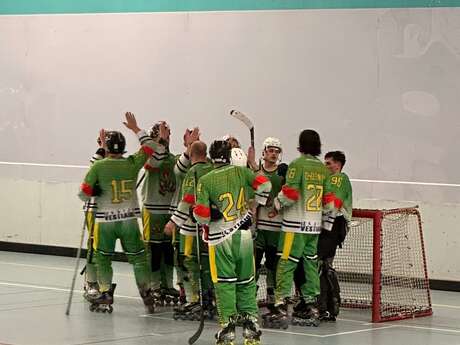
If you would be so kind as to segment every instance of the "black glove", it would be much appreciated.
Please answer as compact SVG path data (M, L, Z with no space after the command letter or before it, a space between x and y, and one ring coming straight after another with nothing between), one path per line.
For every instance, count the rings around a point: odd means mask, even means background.
M285 179L287 174L288 166L286 163L280 163L282 164L278 165L277 171L277 175Z

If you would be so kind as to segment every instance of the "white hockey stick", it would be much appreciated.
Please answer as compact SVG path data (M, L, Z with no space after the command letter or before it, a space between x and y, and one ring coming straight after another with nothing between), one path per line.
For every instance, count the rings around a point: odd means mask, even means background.
M236 110L231 110L230 113L231 116L243 122L248 128L250 132L251 144L252 147L254 147L254 126L252 122L249 118L248 116L241 112Z

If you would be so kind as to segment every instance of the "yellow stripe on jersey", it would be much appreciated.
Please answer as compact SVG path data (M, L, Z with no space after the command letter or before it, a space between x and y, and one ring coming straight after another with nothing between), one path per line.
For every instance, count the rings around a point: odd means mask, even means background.
M146 242L150 241L150 214L148 210L144 208L143 209L143 237Z
M208 248L209 256L210 270L211 274L211 278L213 283L217 283L218 281L217 271L215 255L215 247L211 245L210 244Z
M290 232L284 232L284 241L283 250L281 258L285 260L288 260L291 250L295 234L296 233Z
M100 225L99 223L95 223L94 226L94 230L93 234L94 238L93 243L93 250L97 250L98 246L99 236L99 231Z
M184 255L187 257L191 256L192 252L193 246L194 237L189 235L186 235L184 236L185 238Z

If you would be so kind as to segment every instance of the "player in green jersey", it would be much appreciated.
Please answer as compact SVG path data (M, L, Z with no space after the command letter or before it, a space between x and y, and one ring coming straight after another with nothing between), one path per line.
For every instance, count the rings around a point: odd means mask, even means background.
M216 335L216 344L234 344L235 334L235 324L237 317L241 319L243 327L244 344L260 344L260 337L261 333L257 325L258 311L257 307L252 234L249 229L255 205L249 206L248 198L251 190L255 193L254 203L265 205L271 189L271 183L265 176L255 175L249 168L230 165L231 148L227 141L215 140L210 147L210 156L216 168L199 179L197 187L197 201L193 212L198 223L209 227L205 237L209 246L209 257L211 276L215 289L217 307L221 329ZM212 208L218 209L212 212Z
M84 270L85 275L84 294L84 298L90 301L96 297L99 293L99 287L97 281L97 273L95 264L93 247L94 237L94 223L97 207L96 198L93 197L84 204L84 210L86 218L86 225L88 232L87 250L86 264ZM101 131L97 140L99 147L90 160L91 165L92 164L97 161L105 158L106 151L102 144L101 135L105 137L105 132Z
M265 256L266 281L267 305L270 309L274 305L275 301L274 291L276 286L276 267L278 259L277 254L277 249L282 222L282 217L281 213L275 210L273 205L273 201L280 191L283 184L284 184L287 167L285 163L280 163L280 157L282 153L282 148L280 140L272 137L267 137L263 143L262 162L259 164L260 168L256 173L267 177L273 186L266 206L258 208L257 212L256 223L255 257L256 273L258 279L263 257ZM250 166L257 166L254 162Z
M339 151L332 151L325 154L325 164L329 169L331 174L327 181L327 190L324 196L323 229L319 237L318 248L318 254L320 262L320 277L321 293L318 302L320 314L320 319L327 321L334 321L339 312L340 304L340 289L336 272L333 268L333 262L336 252L337 246L341 247L348 230L348 224L351 220L352 212L352 187L348 176L341 171L346 161L345 153Z
M179 292L173 286L174 255L176 242L175 233L170 237L165 235L164 228L176 207L182 181L190 165L189 150L191 143L199 138L199 131L197 127L192 131L186 130L184 137L184 145L186 149L179 157L169 152L170 132L168 124L161 120L151 128L149 134L154 141L166 147L166 152L155 154L145 163L145 179L142 189L143 213L143 231L144 241L148 244L150 263L155 292L155 297L158 304L173 302L177 303L179 299ZM159 137L159 127L163 125L167 132L164 138Z
M282 230L278 246L278 253L279 257L276 276L277 287L275 293L276 302L275 307L268 314L264 315L264 326L269 327L287 327L287 307L284 301L291 296L294 271L302 257L304 260L304 272L306 281L301 288L303 296L295 307L292 317L294 323L304 325L319 325L319 313L316 307L316 299L320 292L317 253L317 244L322 224L322 203L323 193L329 172L322 162L317 157L321 151L321 144L319 134L312 130L305 130L300 133L298 150L302 155L289 164L285 185L274 201L275 209L283 209Z
M95 196L98 207L94 227L94 239L93 246L97 271L97 277L100 293L92 302L99 304L113 304L113 298L111 257L114 253L116 240L119 238L129 261L133 266L136 282L141 296L149 312L153 312L153 296L149 268L143 242L140 235L137 219L140 215L135 187L139 171L150 156L155 152L164 152L164 147L153 142L149 136L137 126L136 120L133 114L128 112L124 124L137 135L141 144L141 149L136 153L127 157L123 157L126 143L123 135L119 132L113 131L102 133L101 137L106 142L102 145L107 147L107 157L94 163L90 168L81 186L79 196L82 200L86 201Z
M183 182L182 187L181 198L178 206L165 228L165 233L173 233L177 228L180 229L180 262L179 269L183 271L185 289L188 303L175 309L173 317L176 319L198 319L200 314L201 309L200 298L202 298L205 311L211 319L213 315L212 294L212 286L209 269L208 249L206 244L202 240L200 235L198 239L200 243L200 255L203 271L200 272L198 262L197 251L196 224L191 216L191 210L195 204L195 180L205 175L213 169L213 165L207 160L207 147L205 143L200 141L196 141L191 145L190 156L192 165L186 175ZM200 297L199 290L199 281L201 275L203 296Z

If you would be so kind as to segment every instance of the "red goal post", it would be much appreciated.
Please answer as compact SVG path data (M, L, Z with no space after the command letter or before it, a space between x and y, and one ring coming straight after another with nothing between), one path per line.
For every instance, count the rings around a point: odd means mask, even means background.
M342 249L337 250L334 266L338 274L341 290L342 306L353 308L372 308L372 322L390 321L432 315L432 310L425 251L424 247L421 217L417 208L398 208L400 209L382 210L358 209L353 210L353 217L350 228Z

